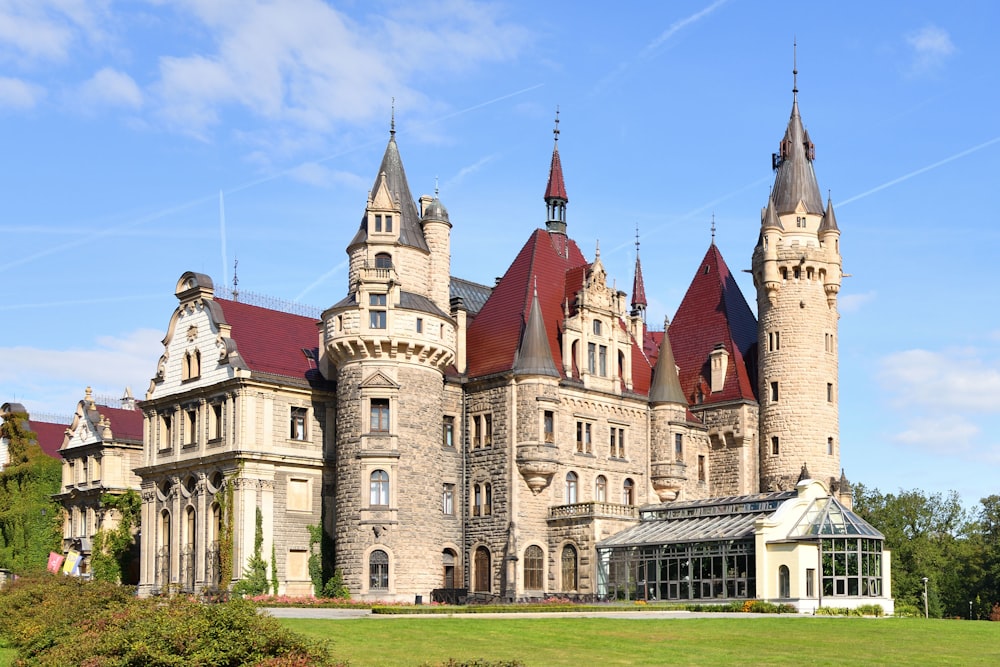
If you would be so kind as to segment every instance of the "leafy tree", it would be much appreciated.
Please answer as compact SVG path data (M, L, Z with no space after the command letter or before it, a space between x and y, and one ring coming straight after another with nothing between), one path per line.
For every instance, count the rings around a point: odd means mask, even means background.
M133 529L139 523L141 508L141 498L134 490L130 489L123 494L104 494L101 498L101 504L104 509L114 511L119 516L119 522L116 528L108 530L102 529L93 536L93 550L91 560L91 569L94 579L116 583L122 582L135 545L135 535Z
M28 414L11 412L3 414L3 421L0 425L0 437L8 441L8 463L0 473L0 566L20 573L45 568L49 552L61 549L62 508L50 496L59 492L61 484L61 463L43 453L37 441L37 436L28 427Z

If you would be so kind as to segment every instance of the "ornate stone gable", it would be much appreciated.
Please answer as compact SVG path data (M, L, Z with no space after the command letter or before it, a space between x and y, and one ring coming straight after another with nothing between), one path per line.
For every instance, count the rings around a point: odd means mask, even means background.
M375 388L400 390L400 385L381 371L376 371L363 380L361 384L361 388L368 389Z

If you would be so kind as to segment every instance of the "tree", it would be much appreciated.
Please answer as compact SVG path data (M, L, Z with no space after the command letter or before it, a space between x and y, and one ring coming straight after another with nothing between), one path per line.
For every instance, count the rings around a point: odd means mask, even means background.
M46 568L48 552L60 550L62 520L62 508L50 496L59 492L61 483L61 463L44 454L37 442L37 436L29 429L28 414L21 412L7 412L2 415L4 421L0 425L0 437L8 442L8 462L0 474L0 566L19 573Z
M141 498L134 490L130 489L123 494L104 494L101 498L101 507L107 511L113 511L119 516L118 526L109 530L101 529L93 536L93 550L91 560L91 569L94 579L116 583L121 583L128 568L128 563L131 558L135 542L134 527L138 526L141 509Z
M243 578L233 587L233 592L238 595L255 596L266 594L269 588L267 561L262 557L263 541L262 514L261 509L257 506L256 511L254 550L253 554L249 560L243 574Z

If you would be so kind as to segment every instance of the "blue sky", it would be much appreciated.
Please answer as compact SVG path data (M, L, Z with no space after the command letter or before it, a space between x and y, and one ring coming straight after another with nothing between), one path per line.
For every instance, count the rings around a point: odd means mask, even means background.
M154 1L0 0L0 286L0 401L19 400L33 413L70 414L88 384L99 394L120 395L127 384L141 399L156 367L178 277L187 269L210 274L219 286L231 282L237 257L240 289L324 308L346 294L346 253L382 154L394 97L398 141L414 196L439 189L454 224L452 274L487 284L503 273L533 229L544 224L544 195L556 105L561 109L560 146L569 197L569 233L592 259L597 242L610 279L630 289L638 225L651 325L673 315L710 241L714 215L717 244L734 273L748 268L773 174L769 166L792 108L792 40L798 41L799 103L817 152L816 170L821 190L832 195L842 233L845 279L840 299L841 421L842 462L850 479L883 489L957 490L969 505L1000 488L1000 327L993 273L1000 254L1000 224L992 201L1000 174L998 5L992 2L827 3L724 1L632 2L592 9L575 2L353 2L221 0ZM752 283L740 272L744 294L754 303Z

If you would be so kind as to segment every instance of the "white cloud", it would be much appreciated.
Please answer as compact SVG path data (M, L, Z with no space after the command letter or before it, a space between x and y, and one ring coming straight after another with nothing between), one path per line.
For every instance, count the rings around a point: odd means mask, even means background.
M90 108L103 107L125 107L133 109L137 109L142 106L143 96L139 87L133 79L127 74L111 68L102 68L93 77L82 84L79 90L79 97L82 104Z
M18 387L18 398L31 412L70 413L82 396L84 387L93 386L96 393L121 393L125 386L131 386L137 398L142 397L156 369L156 363L163 350L162 343L164 331L149 329L138 329L120 336L101 336L89 346L70 349L44 349L28 346L0 347L0 387ZM70 402L65 405L50 402L53 395ZM32 400L35 395L47 397L47 402L42 403Z
M877 296L875 290L858 294L846 293L848 294L841 293L838 299L839 305L839 310L843 313L852 313L860 311L865 305L875 300Z
M342 124L360 124L386 112L393 96L399 109L432 111L435 104L405 80L415 72L462 70L489 61L498 61L515 57L527 39L525 29L502 21L490 7L456 0L443 5L404 6L383 17L353 19L320 0L287 0L281 3L251 2L212 2L192 0L183 5L213 33L213 52L161 58L157 91L161 107L160 116L170 127L201 136L218 122L224 107L240 108L268 121L282 121L303 131L328 133Z
M109 17L108 0L31 0L15 1L0 3L0 60L12 61L22 64L29 64L41 61L58 62L68 59L73 46L80 41L99 43L106 39L105 31L100 27Z
M1000 413L1000 360L988 357L978 350L960 349L937 352L916 349L892 354L884 358L880 365L880 381L892 396L895 404L917 410L944 410L971 413Z
M16 78L0 77L0 107L15 109L30 109L36 106L39 101L45 94L44 89L38 86Z
M935 73L942 68L947 60L956 50L947 31L936 26L931 25L906 35L905 39L912 52L912 61L910 67L910 74L917 76Z

